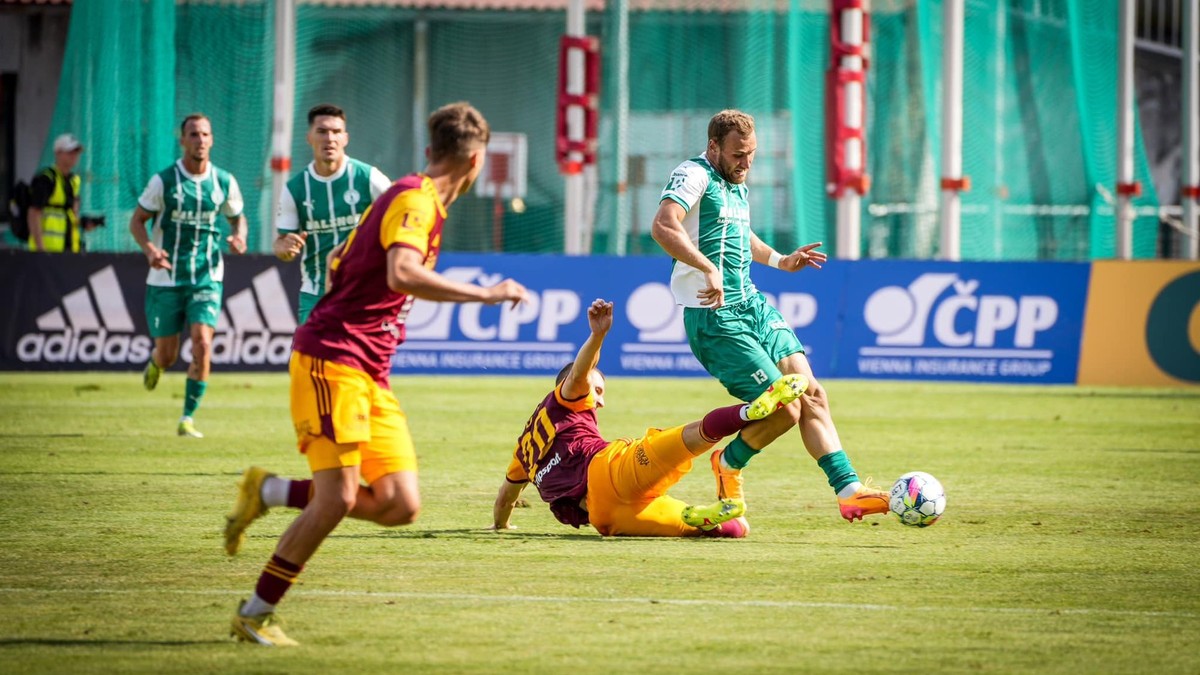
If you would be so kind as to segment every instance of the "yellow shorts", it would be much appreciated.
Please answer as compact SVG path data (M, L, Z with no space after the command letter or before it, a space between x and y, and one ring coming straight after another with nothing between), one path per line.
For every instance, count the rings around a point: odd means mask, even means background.
M306 455L312 472L359 465L363 479L369 484L389 473L417 470L417 461L406 417L393 393L381 387L367 374L351 367L293 352L289 363L291 412L300 452Z
M613 442L593 458L589 466L586 502L590 522L599 533L606 536L700 536L701 531L684 523L680 516L687 503L666 495L667 489L676 484L692 467L693 454L686 448L682 438L683 426L665 430L648 429L644 437L631 441L623 439Z

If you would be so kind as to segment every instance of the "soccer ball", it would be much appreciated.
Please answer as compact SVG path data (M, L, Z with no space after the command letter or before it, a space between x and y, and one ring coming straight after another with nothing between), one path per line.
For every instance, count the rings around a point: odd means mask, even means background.
M913 471L904 474L895 482L890 492L889 506L892 512L896 514L904 525L926 527L937 521L944 512L946 505L945 491L940 482L928 473Z

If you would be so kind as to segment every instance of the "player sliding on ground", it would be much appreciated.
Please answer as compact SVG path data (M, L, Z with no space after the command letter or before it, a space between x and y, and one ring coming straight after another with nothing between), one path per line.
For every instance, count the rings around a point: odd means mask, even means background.
M711 449L718 441L774 413L802 395L808 383L804 375L783 375L749 404L743 403L711 410L702 420L664 430L650 428L642 438L605 441L597 428L596 409L604 406L605 378L596 367L602 343L612 324L612 303L596 299L587 311L591 334L580 348L575 361L559 372L556 388L537 406L518 441L514 455L495 501L493 530L511 529L510 516L521 491L531 480L559 522L576 527L590 524L603 536L708 536L741 538L749 531L742 499L725 498L706 506L691 506L665 493L691 469L693 458Z

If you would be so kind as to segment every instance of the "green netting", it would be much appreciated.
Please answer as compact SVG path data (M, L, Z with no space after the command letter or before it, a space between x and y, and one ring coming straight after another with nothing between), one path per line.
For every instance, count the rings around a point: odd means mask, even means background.
M84 1L73 4L56 107L42 156L41 166L53 163L52 141L60 132L76 133L86 148L77 169L82 179L82 212L106 214L108 226L87 236L90 250L121 250L133 247L126 225L144 181L150 177L150 167L165 167L177 154L178 146L171 133L175 118L176 5L170 0L156 0L137 4L132 12L123 3Z
M718 108L739 107L757 116L760 149L750 183L756 232L780 249L818 239L834 244L836 207L825 195L824 95L829 49L829 5L813 0L731 0L714 11L655 11L642 4L628 14L629 106L627 130L627 192L617 190L614 55L618 47L616 2L588 16L588 32L601 38L604 61L594 251L659 253L648 231L662 185L676 163L703 150L707 120ZM312 156L303 139L306 109L319 102L333 102L347 109L351 154L395 177L422 167L420 120L429 109L454 100L470 100L487 115L496 131L524 133L528 140L528 189L523 213L505 208L498 223L493 200L468 194L455 205L445 244L449 250L506 251L561 251L564 182L555 163L553 142L559 39L566 25L563 11L492 11L376 6L335 6L300 0L297 16L293 165L298 171ZM1111 194L1115 180L1116 0L967 0L965 18L963 167L974 187L963 195L962 256L967 259L1082 259L1112 256L1114 229ZM89 147L82 160L84 209L107 213L111 227L88 235L91 250L131 250L125 224L145 179L177 156L177 123L183 115L199 109L214 119L214 162L235 173L246 195L252 245L270 241L270 155L274 4L268 1L76 0L53 131L76 131ZM924 258L937 255L940 154L942 4L939 0L879 0L873 3L867 114L868 169L874 183L863 201L862 253L867 256ZM1134 255L1152 257L1157 229L1156 202L1139 137L1137 175L1147 189L1134 227ZM423 34L427 77L426 111L414 111L416 49Z

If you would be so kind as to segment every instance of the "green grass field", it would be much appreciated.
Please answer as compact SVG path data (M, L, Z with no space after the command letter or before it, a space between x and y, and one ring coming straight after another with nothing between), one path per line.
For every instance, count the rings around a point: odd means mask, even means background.
M424 509L418 524L394 530L348 521L325 544L279 609L299 649L273 650L232 643L226 626L239 598L247 595L292 513L278 508L255 525L239 558L224 557L219 534L241 470L254 463L284 474L307 476L307 465L293 448L284 375L215 375L197 422L205 440L178 439L174 434L183 388L182 375L169 374L153 394L133 375L0 374L0 672L348 673L352 672L731 673L786 672L1199 672L1200 668L1200 392L853 382L827 382L843 440L860 473L887 483L906 470L923 469L943 480L950 498L946 516L931 529L906 528L890 517L850 525L842 521L823 477L793 433L759 456L746 472L752 534L745 540L612 540L559 525L530 490L532 507L513 514L519 531L485 531L513 441L549 382L530 378L396 378L392 383L411 420L420 458ZM605 436L640 435L645 428L686 422L729 400L712 380L612 379L600 423ZM690 501L711 501L714 482L704 462L671 493Z

